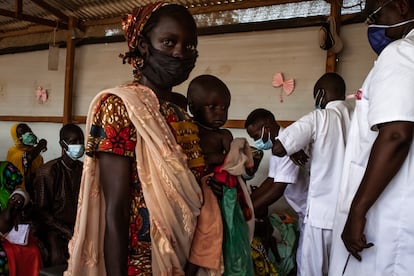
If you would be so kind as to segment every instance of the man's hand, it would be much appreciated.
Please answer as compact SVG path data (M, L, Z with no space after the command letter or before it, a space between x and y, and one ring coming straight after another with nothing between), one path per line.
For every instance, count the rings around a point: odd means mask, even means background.
M301 150L297 152L291 155L290 154L290 159L291 159L293 163L299 166L303 166L304 165L308 162L309 158L309 156L302 150Z
M39 147L40 151L46 151L47 149L47 141L44 139L40 139L38 144L37 146Z
M350 254L355 257L359 261L363 260L359 254L364 249L372 247L375 244L371 243L367 243L366 238L363 232L365 227L366 220L365 216L354 214L350 212L347 219L344 229L341 236L345 246Z
M282 144L279 140L280 139L276 139L273 144L272 147L272 154L278 156L278 157L282 157L286 155L287 154L286 150Z

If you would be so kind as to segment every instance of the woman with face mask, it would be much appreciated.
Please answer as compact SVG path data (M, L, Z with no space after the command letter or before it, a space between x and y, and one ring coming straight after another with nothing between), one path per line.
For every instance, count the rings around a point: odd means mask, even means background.
M414 0L386 0L373 2L372 12L368 17L368 38L372 47L379 55L373 67L366 78L360 90L350 128L346 149L333 232L333 242L329 275L392 275L407 276L413 274L414 264L412 260L414 244L414 222L412 214L414 198L414 152L413 145L414 135Z
M202 202L202 192L190 168L197 174L204 163L198 143L198 130L184 109L186 105L185 97L172 91L172 87L185 81L194 67L197 56L197 29L194 19L185 7L173 4L165 4L158 2L134 9L132 13L123 19L122 24L129 50L122 59L133 66L134 82L100 92L91 103L86 125L87 137L83 176L80 189L78 211L73 238L69 244L70 259L65 275L109 275L113 276L136 275L183 275L190 252L191 244ZM220 253L217 263L220 264Z
M24 187L32 197L33 191L31 183L36 169L40 167L44 163L43 158L41 155L41 152L46 151L47 142L44 138L39 140L27 124L23 123L17 123L11 127L10 133L15 145L9 148L7 155L7 161L11 162L15 166L16 166L24 177L21 187Z

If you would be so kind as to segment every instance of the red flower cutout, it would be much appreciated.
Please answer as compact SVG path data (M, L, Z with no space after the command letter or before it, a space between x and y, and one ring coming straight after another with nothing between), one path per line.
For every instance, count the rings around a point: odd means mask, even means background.
M130 137L130 128L128 127L121 129L118 134L112 126L108 125L105 127L105 131L107 138L102 143L100 147L103 150L112 150L112 152L116 154L123 155L127 149L128 152L129 151L133 151L135 147L135 143L129 139Z

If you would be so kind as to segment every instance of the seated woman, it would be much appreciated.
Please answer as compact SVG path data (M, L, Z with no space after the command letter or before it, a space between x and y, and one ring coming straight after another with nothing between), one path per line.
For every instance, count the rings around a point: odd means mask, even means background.
M0 212L0 230L2 239L0 243L0 275L21 276L37 276L42 265L41 256L40 251L38 247L36 238L30 233L30 205L29 207L30 198L27 192L20 188L18 188L12 192L7 203L7 207Z
M24 188L32 195L33 190L31 184L36 169L43 165L43 158L41 153L47 150L47 142L44 138L39 140L28 125L24 123L17 123L12 126L10 132L12 138L15 144L9 148L7 155L7 160L17 167L23 176L23 180L20 186Z

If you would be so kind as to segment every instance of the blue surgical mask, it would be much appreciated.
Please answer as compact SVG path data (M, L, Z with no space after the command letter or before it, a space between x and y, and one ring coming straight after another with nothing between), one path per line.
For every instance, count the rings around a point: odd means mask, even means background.
M325 90L323 89L319 89L316 94L315 97L315 109L322 109L321 103L322 103L323 98L325 95ZM318 98L319 96L319 100Z
M71 159L76 160L80 158L84 155L84 145L82 144L67 144L64 140L63 142L67 145L67 149L65 151L66 153Z
M378 55L382 52L384 48L394 41L385 34L386 29L391 28L398 27L414 21L414 19L411 19L409 20L392 25L377 25L373 24L368 26L368 40L371 46L371 47L377 54Z
M272 148L273 144L270 138L270 131L268 134L268 139L265 143L263 140L264 130L264 126L262 129L261 138L257 140L254 141L255 147L262 150L267 150Z
M386 36L385 31L388 28L382 26L378 27L377 25L370 25L368 28L368 39L372 49L379 55L385 47L389 45L392 41L389 37Z
M36 135L32 132L27 132L23 134L22 133L21 140L24 145L30 146L34 146L37 142L37 138Z

